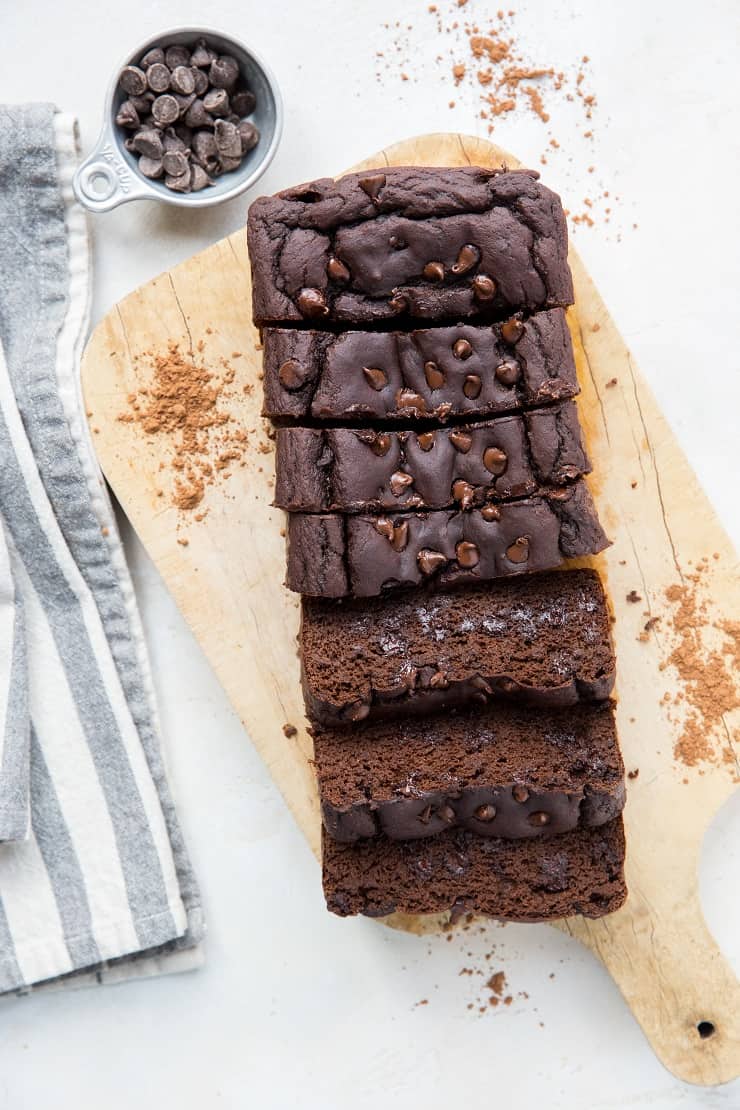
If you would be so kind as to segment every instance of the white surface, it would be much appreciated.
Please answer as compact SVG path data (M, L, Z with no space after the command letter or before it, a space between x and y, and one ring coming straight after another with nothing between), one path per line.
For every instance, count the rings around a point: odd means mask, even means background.
M395 933L367 921L334 919L323 908L318 869L153 568L132 536L127 539L153 659L176 794L205 895L209 929L206 969L194 974L105 989L9 1001L0 1005L0 1108L81 1107L303 1108L442 1107L457 1103L581 1108L740 1106L740 1082L712 1092L681 1085L656 1062L610 979L588 952L548 927L488 926L484 934L428 940ZM545 176L575 207L593 182L585 167L596 160L600 181L624 199L617 227L578 230L575 241L735 541L740 540L736 427L740 401L738 294L738 8L735 0L581 3L533 1L517 7L519 34L534 59L558 66L590 55L596 96L597 155L565 121L554 130L573 158L552 159ZM376 0L264 3L224 0L211 9L188 0L0 1L3 53L0 100L47 98L80 115L84 149L94 141L110 69L129 48L161 28L205 19L254 45L275 69L286 100L285 138L260 192L340 169L391 142L421 131L480 127L470 93L448 110L449 90L419 52L409 80L376 82L374 53L391 41L380 25L403 10L431 57L437 50L425 2ZM94 221L96 273L95 320L129 290L242 224L246 202L237 200L213 212L193 213L135 204ZM702 881L709 923L736 967L740 967L740 796L724 809L706 842ZM495 138L535 166L544 146L541 125L501 119ZM483 979L504 968L515 1000L509 1008L467 1010L468 1002L487 997ZM484 13L487 5L470 0L467 11ZM484 971L484 977L459 975L462 967Z

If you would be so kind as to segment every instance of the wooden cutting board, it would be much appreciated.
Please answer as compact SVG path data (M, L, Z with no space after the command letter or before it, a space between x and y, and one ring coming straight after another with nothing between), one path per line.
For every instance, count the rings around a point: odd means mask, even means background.
M737 751L731 738L738 702L728 653L740 614L737 566L731 545L575 251L570 251L578 304L570 314L582 390L579 407L595 469L591 484L604 525L616 542L605 554L591 561L607 580L616 620L614 630L618 660L619 730L627 769L640 773L628 781L627 827L629 900L621 910L600 922L571 918L558 926L581 940L605 963L659 1058L674 1074L693 1083L719 1084L740 1074L740 991L737 980L704 924L698 893L697 868L704 831L738 781ZM250 281L244 231L240 231L125 297L98 325L83 356L82 377L91 426L105 475L201 645L314 851L318 854L320 821L308 736L304 724L296 646L298 599L283 588L284 549L282 513L272 508L272 446L260 419L260 348L250 320ZM227 380L216 405L249 433L239 459L225 460L216 434L206 446L217 469L197 510L177 510L172 497L178 474L173 434L148 432L132 415L134 402L146 409L153 359L173 342ZM375 155L356 169L385 164L514 166L517 161L484 139L439 133L406 141ZM419 932L441 927L441 919L397 917L387 923Z

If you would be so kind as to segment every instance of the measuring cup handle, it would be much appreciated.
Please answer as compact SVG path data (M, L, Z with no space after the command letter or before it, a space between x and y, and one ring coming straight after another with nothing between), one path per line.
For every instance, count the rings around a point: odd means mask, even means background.
M102 130L94 149L78 168L73 179L73 188L78 201L92 212L101 213L109 211L121 204L137 199L151 197L149 188L135 176L122 158L110 125L105 125Z

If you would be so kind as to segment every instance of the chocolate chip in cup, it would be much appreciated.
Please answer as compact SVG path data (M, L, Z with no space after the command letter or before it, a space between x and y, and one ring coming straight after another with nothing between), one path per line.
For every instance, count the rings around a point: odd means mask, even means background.
M166 188L177 193L197 192L213 185L218 177L238 169L244 159L260 142L259 130L249 118L257 106L256 95L248 86L236 57L218 51L205 37L192 44L168 43L148 49L140 58L122 69L117 83L124 94L115 118L116 126L126 132L126 148L135 159L143 177L162 181Z

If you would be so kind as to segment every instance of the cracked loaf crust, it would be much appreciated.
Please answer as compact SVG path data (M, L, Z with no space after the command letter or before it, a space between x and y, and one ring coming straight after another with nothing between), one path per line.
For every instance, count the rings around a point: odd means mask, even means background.
M594 919L620 908L627 894L623 871L625 851L624 831L621 816L596 828L580 827L557 837L512 840L478 836L464 829L452 829L429 839L400 841L381 836L346 845L323 835L323 884L328 910L342 916L361 914L375 917L397 912L416 914L462 911L512 921L531 922L551 920L578 914Z
M588 488L583 481L516 501L488 503L481 508L428 511L385 512L380 515L327 513L289 513L287 520L287 588L316 598L371 597L402 587L426 583L446 585L464 581L475 582L555 568L566 558L595 554L610 544L599 522Z
M538 312L527 320L482 326L466 324L408 331L348 331L338 335L312 329L268 328L264 331L264 415L278 421L311 419L373 422L425 419L445 420L474 413L482 417L574 397L579 392L571 338L563 309Z
M576 706L564 711L529 710L503 704L453 715L359 724L351 730L313 727L316 768L324 826L330 837L346 843L379 835L402 840L430 837L456 825L482 836L516 839L562 834L580 825L597 826L617 817L625 801L624 768L617 741L613 706L609 703L597 706Z
M512 310L530 311L573 303L573 287L567 260L567 227L559 197L539 182L536 171L394 167L317 180L253 202L248 213L248 244L252 270L254 322L261 327L272 323L355 324L410 319L500 318Z
M385 717L427 713L465 705L483 704L501 696L543 707L562 707L608 699L614 685L615 663L606 598L598 575L593 570L582 569L523 576L506 583L484 583L466 589L422 594L415 592L381 598L338 601L303 597L300 637L303 691L308 714L313 722L332 725Z
M502 500L532 495L542 486L563 486L591 470L583 445L575 403L569 402L549 408L474 424L413 431L288 427L277 430L275 505L292 512L371 512L381 509L438 509L456 506L465 510L492 500Z

